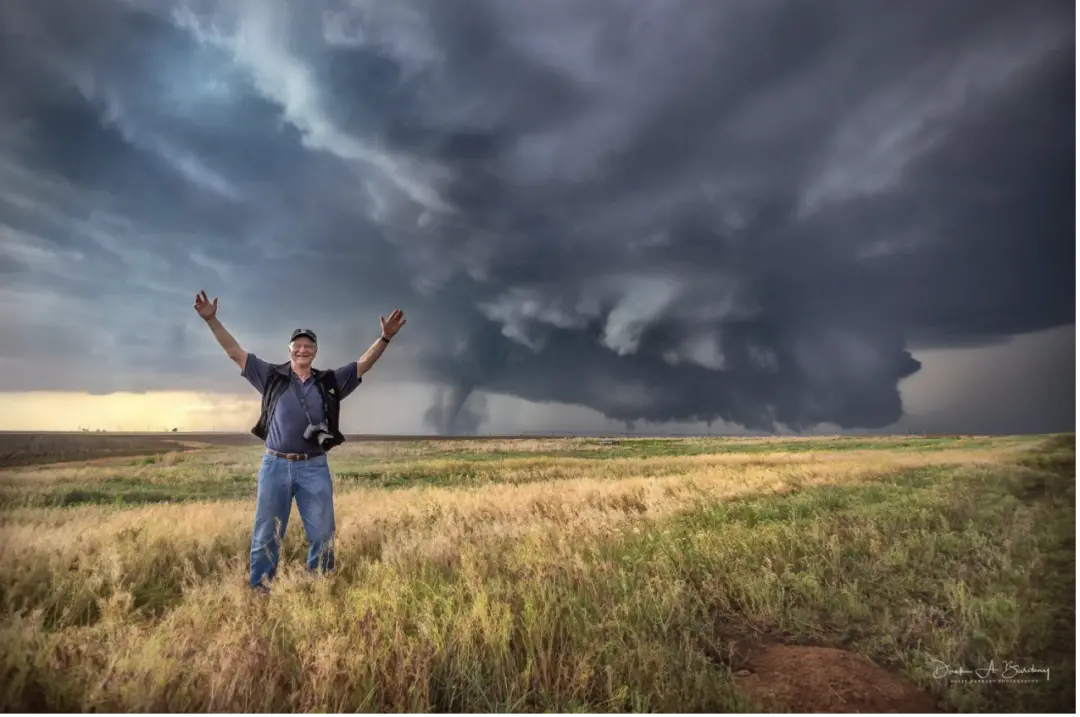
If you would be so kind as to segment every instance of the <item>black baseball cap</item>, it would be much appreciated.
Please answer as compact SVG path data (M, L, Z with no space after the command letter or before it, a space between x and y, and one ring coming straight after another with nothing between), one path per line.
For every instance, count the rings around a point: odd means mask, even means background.
M293 331L290 339L290 343L299 337L304 336L309 338L317 345L318 341L315 332L309 329L304 329L298 328Z

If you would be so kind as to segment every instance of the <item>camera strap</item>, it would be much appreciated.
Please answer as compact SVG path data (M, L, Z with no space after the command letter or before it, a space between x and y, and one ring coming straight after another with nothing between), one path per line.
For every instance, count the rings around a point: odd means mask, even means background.
M290 370L290 383L307 418L309 425L315 425L309 413L305 398L297 384L299 380Z

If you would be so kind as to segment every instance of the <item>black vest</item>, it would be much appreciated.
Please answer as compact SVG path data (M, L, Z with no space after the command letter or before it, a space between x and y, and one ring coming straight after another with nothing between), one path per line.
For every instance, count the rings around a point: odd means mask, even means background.
M289 389L291 380L290 363L284 363L272 367L269 375L266 389L263 395L261 413L257 423L251 430L254 435L265 441L277 402L285 390ZM312 373L323 402L325 417L329 432L335 437L326 446L327 451L345 441L345 437L339 432L339 423L340 403L338 398L339 390L334 370L319 370L313 368Z

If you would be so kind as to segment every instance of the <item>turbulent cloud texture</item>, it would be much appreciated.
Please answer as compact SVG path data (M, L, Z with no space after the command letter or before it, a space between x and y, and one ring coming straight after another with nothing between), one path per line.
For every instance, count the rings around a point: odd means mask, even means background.
M920 369L910 350L981 344L1074 322L1074 9L1065 1L919 0L899 4L858 0L594 0L321 1L247 0L11 0L0 5L6 40L0 52L0 309L0 389L117 389L235 387L189 303L198 288L221 297L221 319L245 346L278 350L296 324L319 329L332 359L352 359L376 337L378 315L401 305L410 320L383 374L442 387L425 418L443 432L475 430L485 408L477 392L586 406L618 421L726 421L759 431L829 423L844 428L886 427L903 416L897 382Z

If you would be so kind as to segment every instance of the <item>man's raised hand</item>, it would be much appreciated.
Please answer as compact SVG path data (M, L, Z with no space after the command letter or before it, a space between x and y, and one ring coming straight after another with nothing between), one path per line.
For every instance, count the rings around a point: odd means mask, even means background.
M389 318L380 317L380 321L383 334L388 339L393 337L401 328L406 322L403 312L399 309L395 309L391 314Z
M213 318L216 314L218 303L218 299L216 296L211 303L208 299L207 295L205 291L195 294L194 309L203 319L208 321Z

